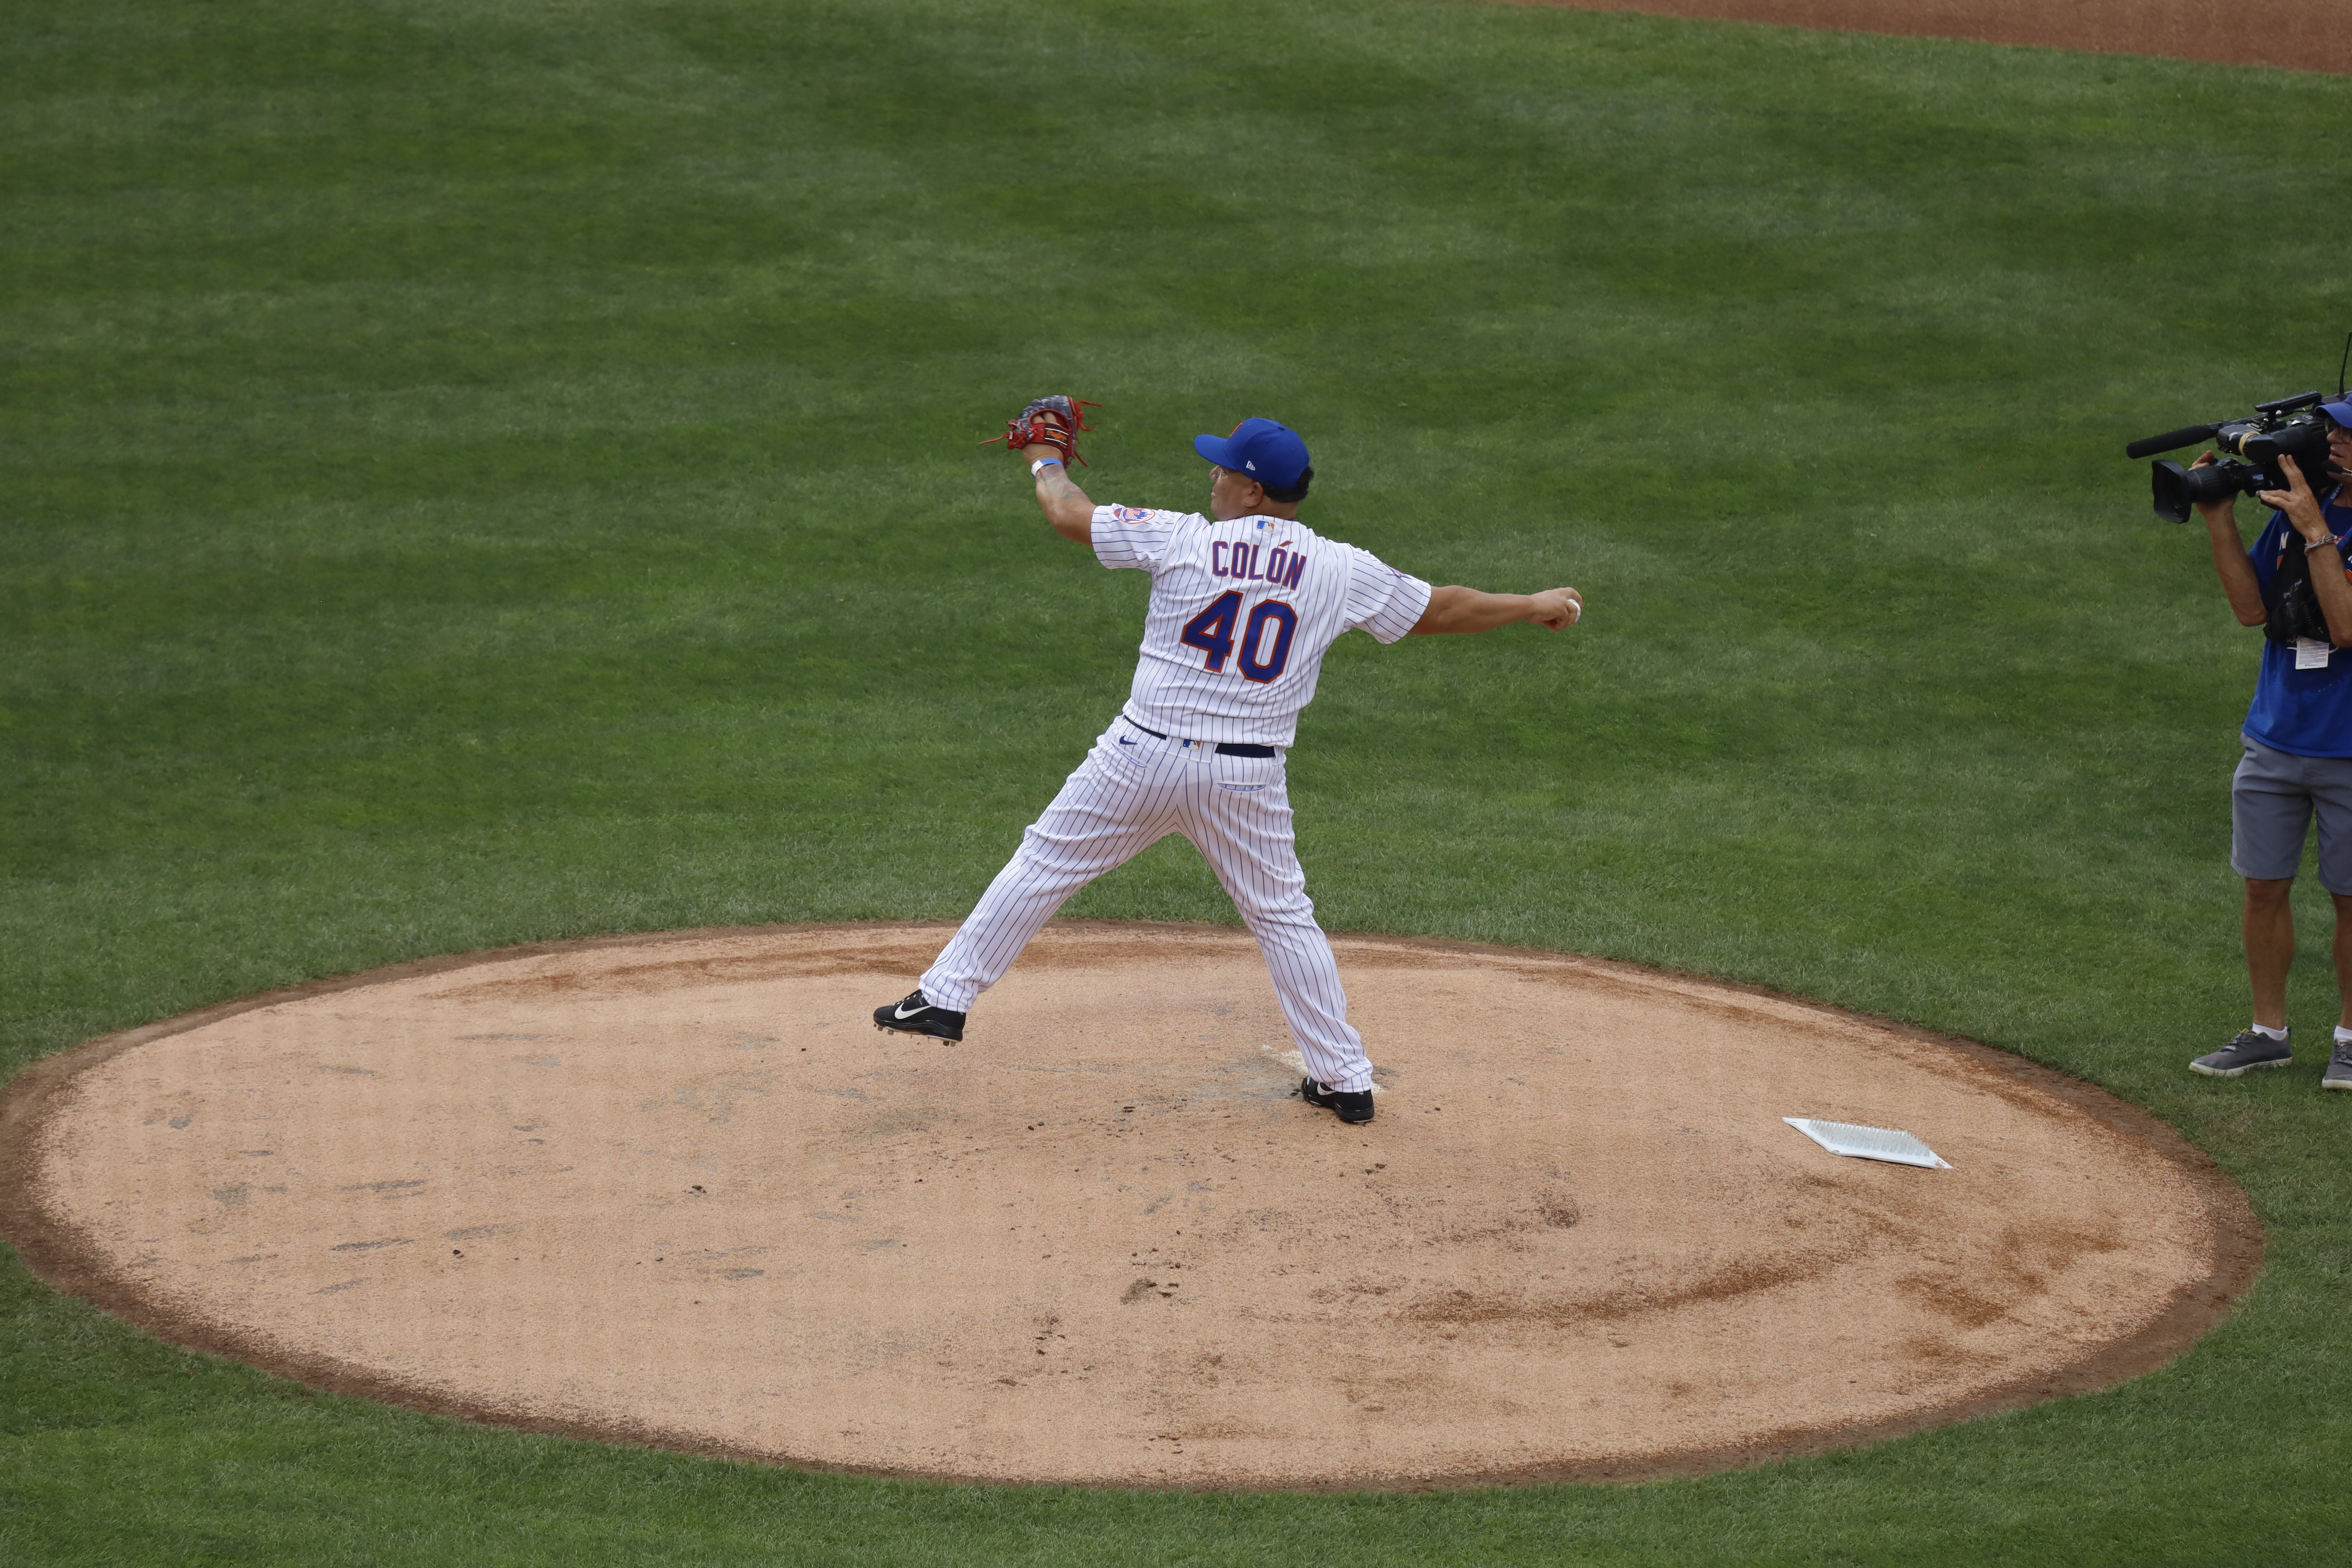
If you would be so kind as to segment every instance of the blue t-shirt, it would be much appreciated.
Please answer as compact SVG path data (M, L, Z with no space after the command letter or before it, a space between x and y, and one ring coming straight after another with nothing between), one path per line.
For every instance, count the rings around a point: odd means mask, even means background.
M2265 639L2256 689L2243 728L2250 738L2274 750L2301 756L2352 757L2352 648L2336 648L2325 668L2296 669L2295 647ZM2271 601L2273 582L2286 549L2303 549L2284 514L2274 511L2249 553L2267 605ZM2344 497L2340 489L2336 500L2323 506L2323 517L2340 542L2352 533L2352 505L2337 504Z

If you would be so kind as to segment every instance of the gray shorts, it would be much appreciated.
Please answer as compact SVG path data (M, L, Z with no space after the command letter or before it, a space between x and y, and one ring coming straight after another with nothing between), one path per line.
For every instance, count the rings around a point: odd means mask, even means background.
M2352 758L2303 756L2273 750L2242 734L2244 754L2232 777L2232 869L2242 878L2283 881L2296 877L2311 818L2317 815L2319 878L2323 887L2333 894L2352 894Z

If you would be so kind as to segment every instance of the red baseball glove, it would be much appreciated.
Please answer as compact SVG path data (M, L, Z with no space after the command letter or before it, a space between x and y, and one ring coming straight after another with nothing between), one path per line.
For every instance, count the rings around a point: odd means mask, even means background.
M1077 433L1091 430L1082 411L1098 405L1072 398L1063 394L1034 398L1016 416L1008 421L1005 435L981 443L992 444L1001 441L1016 453L1032 445L1048 445L1060 454L1065 460L1086 464L1077 451Z

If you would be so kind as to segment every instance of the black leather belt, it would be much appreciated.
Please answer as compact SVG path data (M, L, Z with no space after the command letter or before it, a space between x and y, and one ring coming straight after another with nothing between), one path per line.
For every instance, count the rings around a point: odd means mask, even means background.
M1214 752L1224 754L1257 758L1273 758L1278 755L1276 749L1268 746L1248 743L1221 743L1214 744ZM1141 725L1131 719L1122 717L1124 721L1144 733L1160 739L1170 739L1168 735Z

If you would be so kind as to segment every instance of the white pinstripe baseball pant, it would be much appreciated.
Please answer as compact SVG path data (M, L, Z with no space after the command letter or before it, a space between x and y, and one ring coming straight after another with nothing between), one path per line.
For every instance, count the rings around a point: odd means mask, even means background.
M1105 731L1040 818L1026 830L1020 847L919 983L922 994L932 1005L961 1013L1001 977L1053 913L1081 888L1172 833L1182 833L1205 857L1261 948L1281 1005L1310 1074L1336 1090L1360 1091L1372 1088L1371 1069L1358 1033L1346 1022L1346 998L1328 941L1315 921L1296 851L1282 759L1221 755L1209 743L1152 737L1120 718Z

